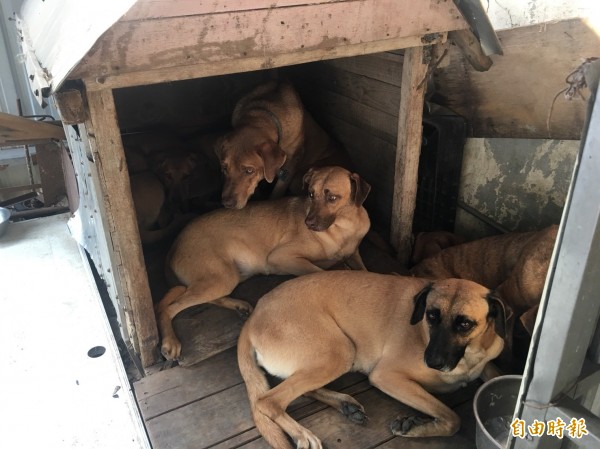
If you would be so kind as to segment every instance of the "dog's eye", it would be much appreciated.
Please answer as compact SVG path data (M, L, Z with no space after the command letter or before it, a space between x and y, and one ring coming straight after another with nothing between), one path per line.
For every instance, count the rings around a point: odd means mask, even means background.
M309 196L311 199L314 198L314 192L309 192Z
M429 324L435 324L439 322L440 315L438 310L433 309L426 312L426 319Z
M329 195L331 196L328 196L327 200L332 203L336 201L338 198L338 197L334 195Z
M255 171L255 169L251 167L246 167L244 170L245 173L249 175L254 173Z
M470 321L462 320L464 321L459 321L456 325L457 330L460 332L465 332L469 331L474 327L474 323Z

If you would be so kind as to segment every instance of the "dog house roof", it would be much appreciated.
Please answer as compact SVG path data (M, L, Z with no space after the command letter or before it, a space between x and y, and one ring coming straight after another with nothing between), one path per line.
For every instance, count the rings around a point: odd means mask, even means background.
M184 0L107 0L100 2L89 0L65 0L59 3L40 0L25 0L17 21L23 44L33 90L47 96L56 91L68 79L83 79L88 90L130 86L276 67L299 63L396 49L443 41L448 31L464 29L469 26L452 0L282 0L216 0L206 1Z

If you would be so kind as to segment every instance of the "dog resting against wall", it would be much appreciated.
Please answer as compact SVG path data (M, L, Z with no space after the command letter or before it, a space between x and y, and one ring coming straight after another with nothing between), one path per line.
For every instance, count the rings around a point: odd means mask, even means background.
M282 197L288 189L296 196L301 193L303 176L309 168L317 166L339 165L350 169L349 157L341 147L329 137L304 108L298 94L289 81L271 81L259 86L237 102L232 115L233 130L222 137L214 149L220 161L224 178L222 201L226 208L240 209L244 207L259 183L264 179L270 183L276 180L270 199Z
M285 410L289 403L301 395L310 396L335 408L355 422L362 423L367 420L365 408L351 396L322 388L348 371L358 371L368 374L371 383L385 393L420 412L410 416L399 416L391 421L392 434L409 437L450 436L457 432L461 422L457 414L431 394L453 391L481 375L488 362L500 354L503 347L503 307L487 288L470 281L454 279L433 282L423 279L366 272L331 271L304 276L286 282L262 297L242 330L238 343L238 364L247 388L252 414L258 429L270 445L278 449L291 448L286 433L301 448L319 449L323 447L319 438L290 417ZM285 380L270 390L263 370Z
M519 233L515 232L489 237L443 249L433 256L422 261L411 269L410 273L415 276L433 279L456 278L468 279L495 290L504 303L511 309L515 317L522 317L521 321L528 332L532 332L536 313L542 294L559 226L553 225L539 231Z
M189 224L177 238L167 258L167 274L174 286L156 306L159 328L162 339L162 353L168 359L177 359L181 352L181 345L172 327L172 321L176 314L189 307L208 302L236 310L242 314L249 314L253 309L247 302L227 297L239 283L257 274L285 274L300 275L321 271L345 260L352 269L366 269L358 252L358 245L369 229L370 223L367 213L362 205L370 189L369 185L357 175L339 167L325 167L310 170L304 177L309 193L308 197L290 197L274 200L255 202L240 210L221 209L201 216Z

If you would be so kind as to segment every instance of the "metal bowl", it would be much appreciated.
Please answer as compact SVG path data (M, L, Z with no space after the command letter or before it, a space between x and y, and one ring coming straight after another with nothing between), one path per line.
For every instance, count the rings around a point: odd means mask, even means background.
M0 207L0 238L5 232L8 227L11 214L10 210L2 207Z

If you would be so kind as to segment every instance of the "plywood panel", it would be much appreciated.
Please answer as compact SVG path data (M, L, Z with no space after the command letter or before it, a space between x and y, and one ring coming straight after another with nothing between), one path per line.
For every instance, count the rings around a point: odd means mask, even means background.
M457 113L467 118L471 126L470 135L476 137L547 138L571 140L580 138L585 112L585 102L577 96L570 102L561 97L556 101L549 131L545 125L553 99L557 93L566 87L565 78L580 65L582 57L600 56L600 37L580 19L564 21L498 31L504 52L504 56L491 55L494 63L488 72L478 72L472 69L456 48L450 48L447 58L450 63L447 67L441 68L435 73L436 101L451 108Z

